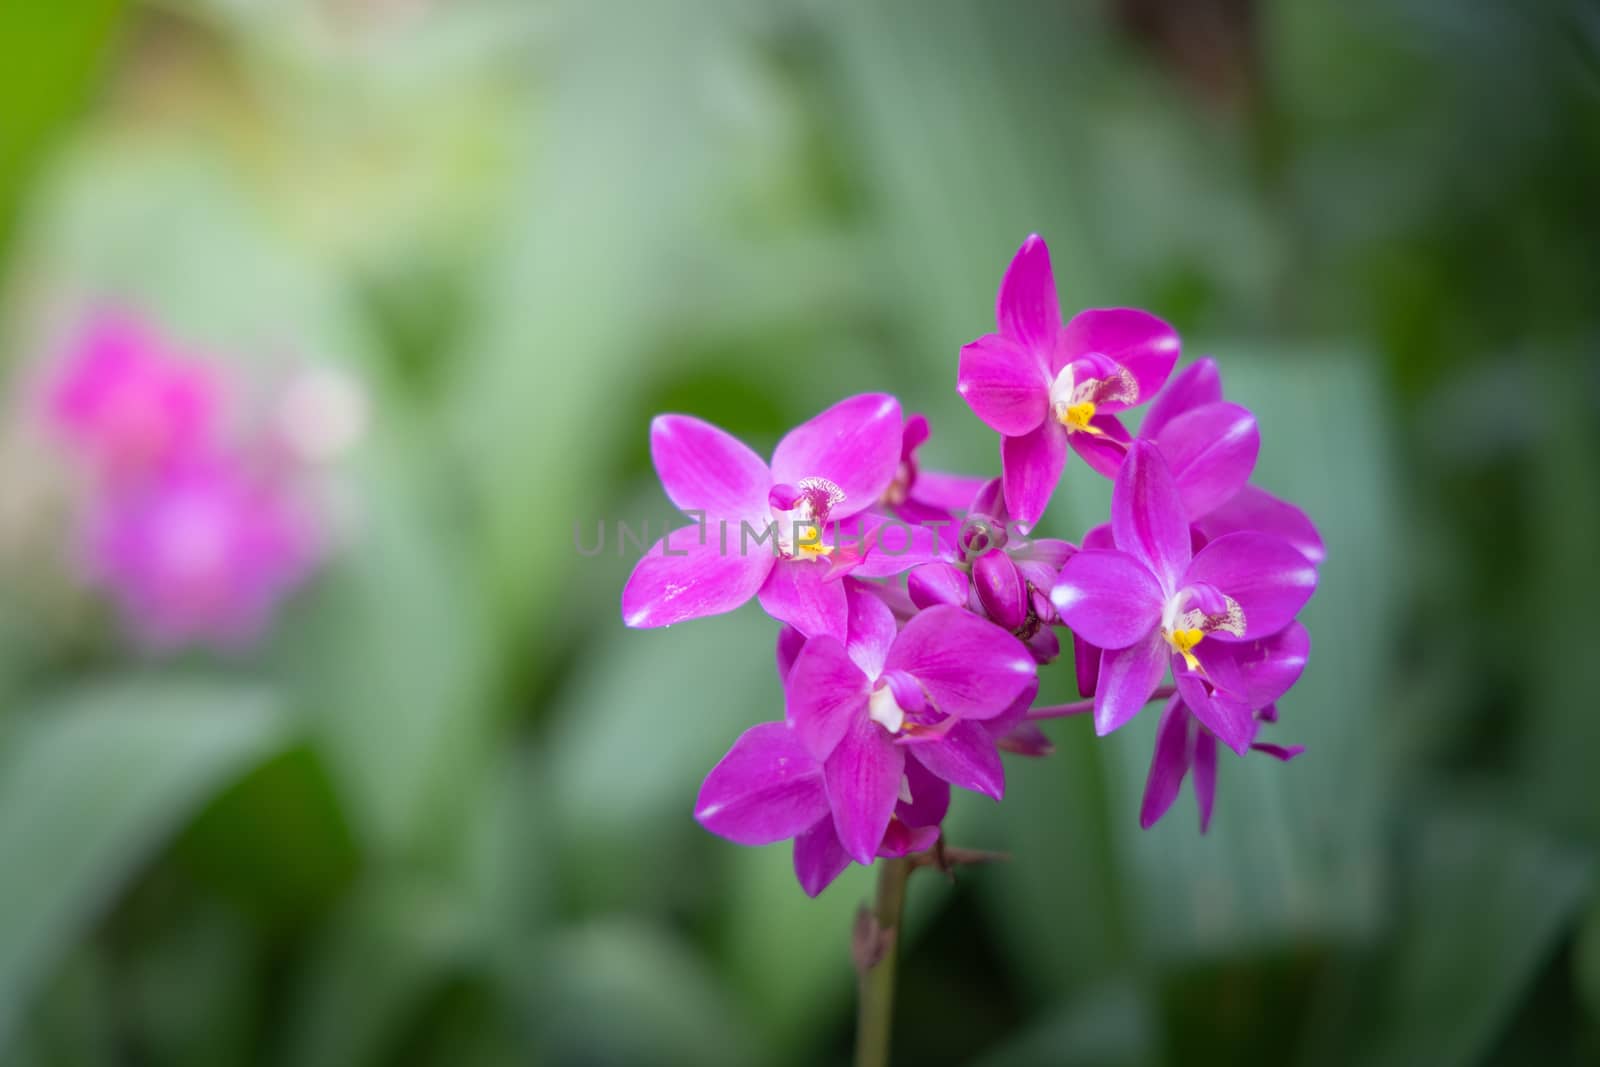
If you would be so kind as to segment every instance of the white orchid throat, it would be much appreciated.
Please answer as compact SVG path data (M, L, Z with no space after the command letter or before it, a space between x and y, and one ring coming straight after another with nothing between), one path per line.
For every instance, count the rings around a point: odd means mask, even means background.
M1102 430L1091 424L1099 406L1109 402L1132 404L1138 400L1138 385L1132 374L1120 365L1109 377L1075 380L1074 364L1069 363L1056 376L1050 387L1049 396L1052 417L1072 432L1103 434Z
M837 484L824 477L807 477L796 483L793 504L787 508L773 507L772 512L778 550L786 558L824 558L832 552L832 547L823 541L823 531L832 510L846 499L846 495Z
M1193 651L1208 633L1222 631L1237 637L1243 637L1247 626L1244 612L1236 600L1223 594L1213 594L1222 601L1223 610L1209 612L1198 606L1186 606L1199 597L1192 591L1185 588L1169 600L1164 611L1161 627L1162 635L1174 651L1181 656L1190 670L1203 673L1201 666Z

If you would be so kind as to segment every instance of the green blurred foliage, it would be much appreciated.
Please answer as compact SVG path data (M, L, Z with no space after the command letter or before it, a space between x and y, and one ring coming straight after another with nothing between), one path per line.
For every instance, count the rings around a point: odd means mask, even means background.
M1136 828L1155 716L1099 741L1082 722L1053 723L1054 757L1011 764L1006 804L959 797L949 828L962 844L1010 850L1010 864L913 880L897 1035L899 1063L1573 1064L1600 1060L1600 811L1595 604L1600 602L1600 14L1587 2L1118 0L1101 3L523 3L518 0L160 0L36 5L0 0L0 342L17 408L63 310L102 297L130 303L219 360L342 366L367 390L372 426L345 469L351 543L251 656L150 661L69 596L29 548L53 517L11 480L0 513L0 1061L19 1064L794 1064L843 1061L852 1023L849 924L871 876L854 870L814 902L793 885L785 849L742 850L704 835L689 816L700 778L746 725L780 714L769 627L755 609L661 632L625 632L615 607L630 561L614 542L617 520L659 531L672 516L650 473L645 426L655 411L692 410L768 448L785 428L845 394L886 388L933 420L930 463L975 474L996 470L995 442L953 394L956 348L987 327L999 273L1025 233L1049 238L1065 305L1137 304L1167 317L1259 415L1265 444L1257 479L1319 519L1330 553L1308 623L1316 653L1279 729L1309 752L1289 768L1254 759L1224 766L1215 825L1201 838L1187 796L1155 831ZM1107 487L1073 469L1047 525L1070 538L1104 513ZM1071 665L1046 672L1045 698L1071 698ZM599 556L575 551L599 522L612 538Z

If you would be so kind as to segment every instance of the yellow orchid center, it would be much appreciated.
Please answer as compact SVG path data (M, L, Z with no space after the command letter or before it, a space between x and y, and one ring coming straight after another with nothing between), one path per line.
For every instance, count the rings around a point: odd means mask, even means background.
M832 509L845 499L845 494L836 484L826 478L810 477L799 480L795 485L775 486L769 498L779 553L785 558L824 559L832 553L833 547L824 541L823 532Z
M1085 432L1093 434L1100 434L1104 432L1090 423L1096 412L1096 404L1090 400L1067 405L1059 416L1061 423L1067 427L1069 431Z
M1201 642L1204 636L1203 632L1197 628L1169 630L1165 635L1168 642L1175 651L1183 657L1189 669L1200 672L1201 667L1192 650Z
M1052 380L1049 391L1050 411L1053 417L1071 433L1103 435L1104 431L1091 423L1100 407L1111 402L1130 404L1138 399L1138 386L1131 373L1100 356L1093 359L1075 361L1064 366Z
M822 531L820 526L814 523L796 523L794 547L796 553L809 558L825 558L832 553L834 547L822 541Z

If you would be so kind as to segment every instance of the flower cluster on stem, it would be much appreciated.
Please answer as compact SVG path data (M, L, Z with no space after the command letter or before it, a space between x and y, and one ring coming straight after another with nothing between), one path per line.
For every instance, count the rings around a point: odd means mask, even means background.
M658 627L733 610L754 598L778 624L776 658L784 695L782 717L749 726L705 779L694 812L703 827L741 845L792 842L796 877L806 894L817 895L848 866L923 854L938 845L953 786L1001 801L1006 787L1001 752L1041 757L1051 750L1039 722L1084 713L1101 736L1121 728L1152 701L1165 699L1139 821L1149 828L1171 807L1186 777L1193 782L1202 832L1210 823L1221 751L1290 760L1301 751L1260 739L1307 662L1310 637L1296 619L1316 588L1324 545L1303 511L1250 483L1261 443L1255 415L1224 397L1216 362L1203 358L1181 369L1178 333L1152 314L1132 309L1089 309L1062 321L1046 243L1032 235L1015 255L998 288L995 330L960 348L956 391L999 439L1000 477L986 480L925 470L916 456L930 425L886 393L851 396L788 432L766 460L727 432L689 415L661 415L651 426L651 455L667 496L693 520L660 540L637 564L622 593L622 618L631 627ZM1086 476L1112 480L1110 515L1073 542L1033 536L1058 486ZM1070 645L1081 703L1035 707L1039 676ZM1133 432L1123 419L1146 408ZM1074 453L1089 473L1067 468Z

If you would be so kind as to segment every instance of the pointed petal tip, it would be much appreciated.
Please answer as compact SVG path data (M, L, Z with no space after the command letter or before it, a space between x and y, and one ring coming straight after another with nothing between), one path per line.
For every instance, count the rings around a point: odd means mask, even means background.
M878 403L877 407L866 416L870 420L875 420L892 417L897 424L903 425L903 418L901 406L898 400L894 395L885 393L867 393L855 398L860 400L875 399Z
M863 866L869 866L875 861L877 849L876 844L863 848L861 841L853 843L844 843L845 850L852 861Z

